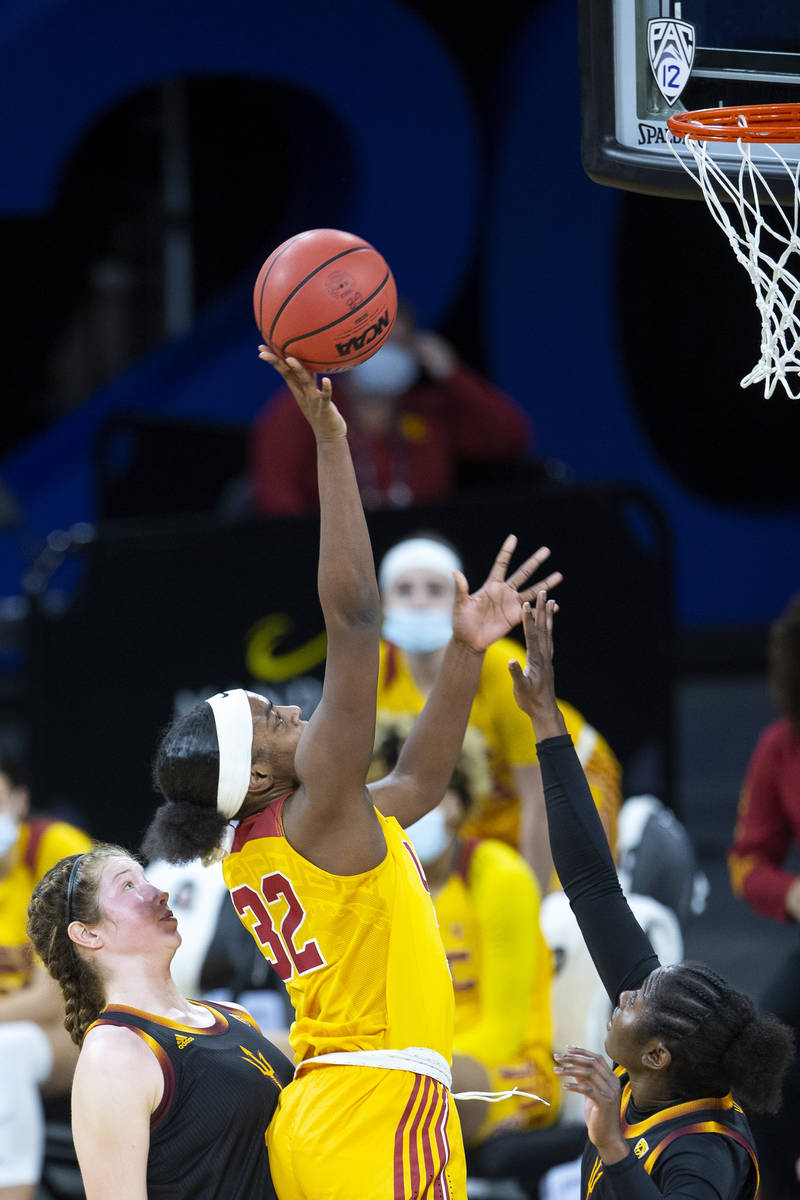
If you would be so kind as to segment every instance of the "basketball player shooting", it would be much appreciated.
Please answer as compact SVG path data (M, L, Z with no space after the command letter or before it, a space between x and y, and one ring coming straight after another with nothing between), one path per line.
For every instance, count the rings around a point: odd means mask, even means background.
M464 576L457 571L453 634L438 679L391 775L365 788L373 746L381 617L373 556L342 417L332 401L330 381L310 375L296 359L281 360L261 346L260 357L280 372L316 436L321 519L318 588L329 643L322 697L310 721L302 721L298 710L240 690L214 697L174 722L162 739L154 769L165 799L145 840L145 854L180 861L218 849L230 818L240 821L223 870L234 905L264 953L285 980L296 1014L290 1037L297 1067L295 1080L285 1089L267 1136L271 1173L280 1200L464 1197L466 1177L463 1144L449 1085L454 1015L452 985L426 881L404 829L440 802L457 759L486 648L521 620L523 602L541 588L553 587L562 577L555 572L534 587L524 585L550 553L543 547L505 578L517 539L507 537L483 586L470 596Z

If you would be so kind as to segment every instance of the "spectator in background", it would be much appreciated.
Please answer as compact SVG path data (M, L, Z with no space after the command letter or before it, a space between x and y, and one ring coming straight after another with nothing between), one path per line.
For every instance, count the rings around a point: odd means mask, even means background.
M734 892L745 899L756 912L778 921L800 923L800 876L784 865L791 848L800 846L800 592L793 597L783 615L772 624L769 648L769 671L772 690L781 716L763 731L752 754L740 800L738 819L728 860L730 878ZM760 1154L764 1194L770 1200L800 1195L800 1062L796 1057L787 1077L782 1111L768 1121L757 1118L752 1122ZM800 945L799 941L761 997L761 1006L794 1028L800 1046Z
M416 536L397 543L383 558L378 577L384 611L377 702L378 711L419 714L437 675L452 628L452 611L455 593L452 571L462 567L453 547L435 536ZM524 652L517 642L504 637L488 648L470 718L487 740L491 767L491 787L477 798L463 831L465 835L498 839L519 850L534 869L543 896L557 884L552 869L540 772L529 723L515 703L507 668L510 658L522 659ZM621 800L621 767L607 743L574 707L559 701L611 844L616 844L616 819Z
M485 738L470 726L449 788L439 805L407 829L426 874L454 984L455 1020L453 1073L454 1091L475 1090L502 1092L516 1088L543 1098L547 1105L520 1094L492 1104L472 1099L457 1103L466 1146L475 1146L496 1133L519 1132L550 1125L559 1113L559 1091L552 1058L551 961L538 921L540 892L533 873L518 853L496 840L463 839L458 832L476 797L489 787L489 770ZM380 778L395 768L401 745L414 724L412 718L388 713L378 727L371 777Z
M28 901L37 881L64 856L91 850L91 838L74 826L44 817L29 817L30 794L20 765L8 757L0 760L0 1064L0 1198L27 1200L34 1197L43 1162L44 1128L41 1094L67 1095L78 1054L63 1026L63 1004L59 986L35 958L26 931Z
M397 507L442 500L454 491L457 465L463 461L523 460L530 452L532 438L529 421L519 406L461 362L451 345L435 333L416 329L410 310L402 305L388 341L372 358L346 372L334 376L334 401L347 422L349 442L362 500L366 508ZM259 512L293 514L316 510L318 502L314 435L286 389L273 398L256 420L251 433L250 460L254 506Z

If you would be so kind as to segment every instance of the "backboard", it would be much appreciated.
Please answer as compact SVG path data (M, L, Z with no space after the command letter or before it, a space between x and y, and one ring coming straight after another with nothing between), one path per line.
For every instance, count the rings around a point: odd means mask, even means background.
M673 153L672 145L683 156L688 154L667 127L667 118L677 112L742 104L800 102L800 2L794 0L628 0L579 0L583 165L590 177L598 183L644 193L695 198L700 194ZM778 199L793 197L766 150L758 164L778 188ZM735 146L722 143L713 147L714 158L733 174L741 161ZM781 146L781 155L794 164L800 158L800 145Z

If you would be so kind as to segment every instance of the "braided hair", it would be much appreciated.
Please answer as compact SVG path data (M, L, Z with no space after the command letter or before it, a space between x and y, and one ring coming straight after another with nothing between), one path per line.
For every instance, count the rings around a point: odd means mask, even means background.
M159 807L144 837L141 852L146 861L163 859L171 863L183 863L199 858L210 858L219 844L228 821L217 809L217 791L219 776L219 747L213 710L205 701L176 719L166 728L158 745L153 765L153 784L167 801Z
M677 1094L690 1098L725 1095L730 1090L744 1108L752 1111L774 1113L780 1108L783 1077L794 1052L794 1038L791 1030L771 1015L758 1013L750 997L735 989L706 964L687 962L661 971L656 986L649 992L643 1022L644 1037L661 1037L671 1054L671 1075Z
M68 935L68 925L72 919L90 925L97 924L101 918L98 894L100 878L107 862L114 857L132 857L127 850L113 844L102 844L81 855L72 855L62 859L43 876L34 889L28 907L27 934L39 957L50 974L60 985L66 1005L65 1027L76 1044L80 1045L86 1031L105 1004L104 983L96 967L80 950Z

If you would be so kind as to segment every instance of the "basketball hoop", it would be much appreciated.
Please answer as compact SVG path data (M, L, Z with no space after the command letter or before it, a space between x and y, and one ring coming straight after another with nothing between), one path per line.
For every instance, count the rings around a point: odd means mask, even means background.
M800 379L794 384L787 376L800 376L800 316L797 312L800 282L789 266L800 270L800 160L793 166L780 154L780 145L800 142L800 104L769 104L690 111L667 118L669 130L682 140L694 159L696 173L671 142L672 151L700 188L713 218L725 233L738 261L746 269L755 289L756 303L761 319L761 359L741 382L742 388L763 380L765 397L771 396L779 380L790 397L800 399ZM759 145L762 160L766 153L775 160L775 166L788 177L794 197L792 207L782 208L752 153L753 145ZM740 159L738 167L726 174L722 159L711 157L710 142L725 142L736 146ZM764 216L763 206L773 206L771 222Z

